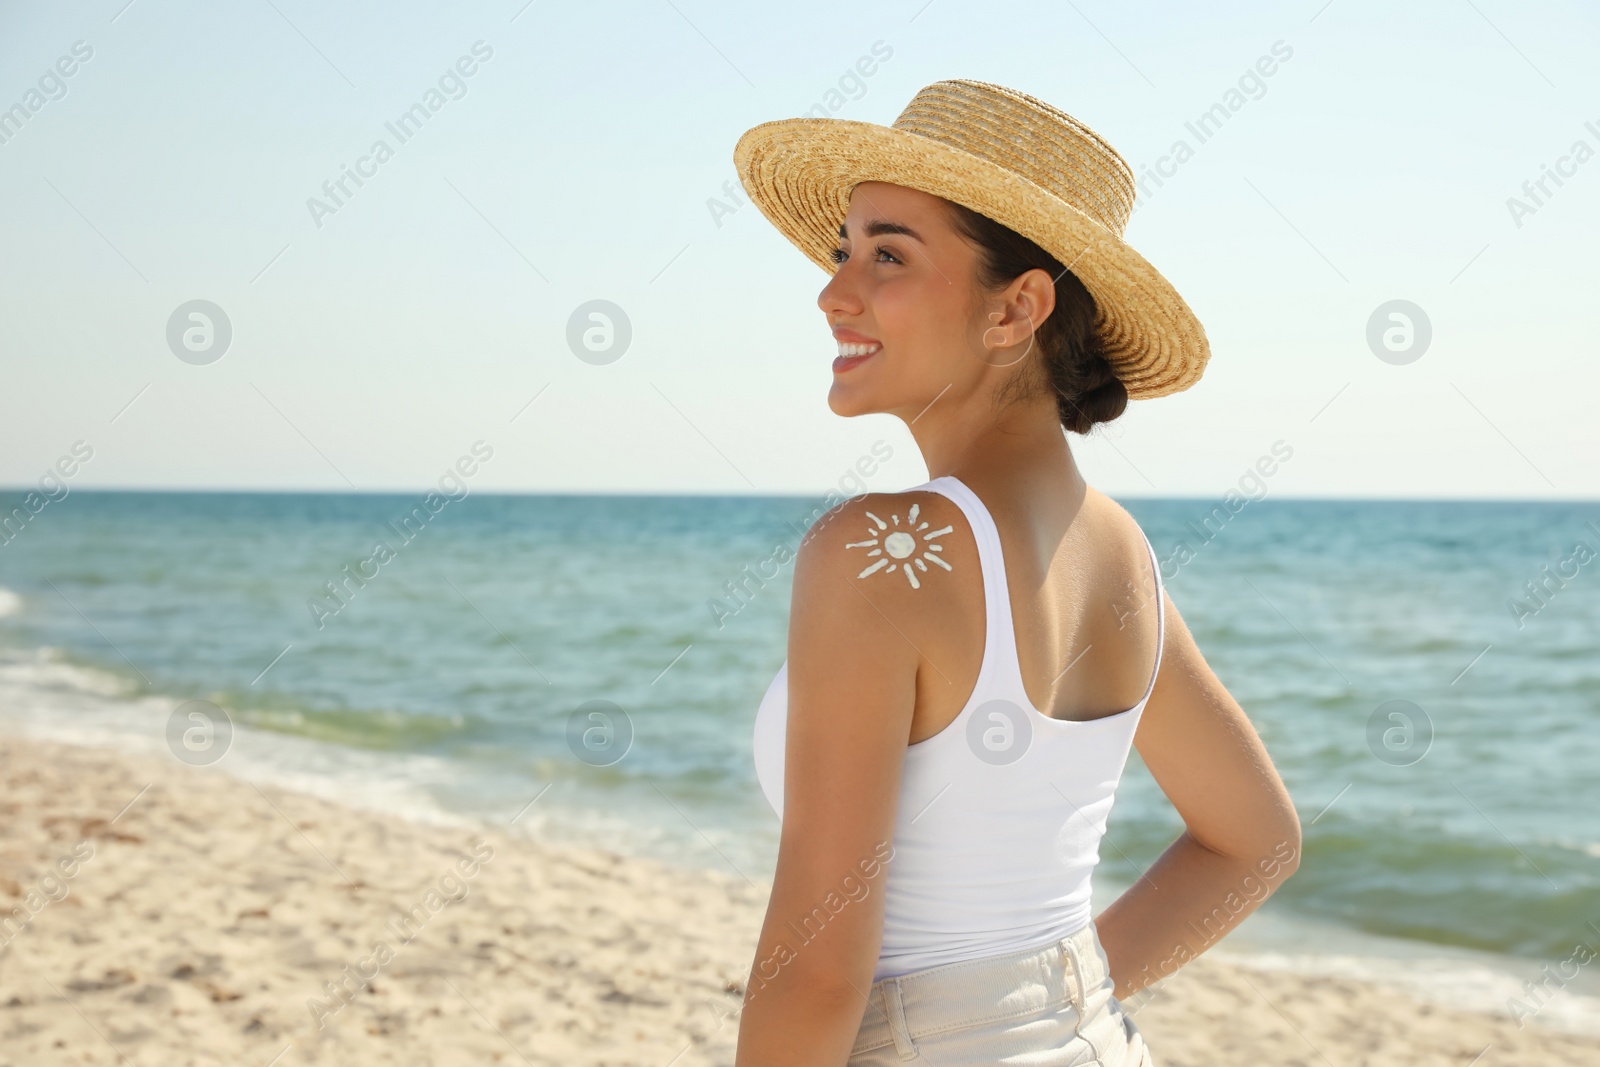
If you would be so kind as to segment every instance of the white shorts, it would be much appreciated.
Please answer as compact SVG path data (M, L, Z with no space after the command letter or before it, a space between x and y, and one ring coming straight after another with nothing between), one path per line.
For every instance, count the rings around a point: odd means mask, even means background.
M1108 961L1092 920L1080 931L1044 947L938 966L874 982L847 1067L886 1067L913 1060L942 1067L986 1067L1014 1061L1036 1067L1155 1067L1144 1037L1116 999Z

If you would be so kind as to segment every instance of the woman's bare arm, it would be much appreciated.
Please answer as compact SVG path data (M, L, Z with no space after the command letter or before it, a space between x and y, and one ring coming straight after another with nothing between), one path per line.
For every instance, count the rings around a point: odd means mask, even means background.
M881 575L858 577L869 559L844 547L872 525L864 512L902 509L925 494L870 494L847 501L826 515L797 555L791 608L783 823L773 887L742 1010L735 1067L845 1064L863 1018L882 939L885 861L890 859L903 762L911 726L920 656L916 648L916 610L933 608L941 595L932 581L919 590Z
M1173 602L1163 595L1166 635L1158 678L1135 734L1135 745L1148 768L1185 823L1186 829L1138 881L1094 920L1115 981L1114 995L1121 1000L1165 977L1215 943L1254 910L1298 867L1302 833L1293 803L1253 725L1205 661Z

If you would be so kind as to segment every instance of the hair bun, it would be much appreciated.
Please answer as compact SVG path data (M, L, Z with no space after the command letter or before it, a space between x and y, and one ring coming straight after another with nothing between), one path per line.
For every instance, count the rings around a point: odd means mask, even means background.
M1125 412L1129 398L1125 384L1115 373L1101 350L1084 352L1081 361L1069 366L1077 374L1064 374L1055 382L1060 420L1068 431L1086 435L1095 424L1114 420ZM1052 368L1061 367L1061 363L1053 363Z

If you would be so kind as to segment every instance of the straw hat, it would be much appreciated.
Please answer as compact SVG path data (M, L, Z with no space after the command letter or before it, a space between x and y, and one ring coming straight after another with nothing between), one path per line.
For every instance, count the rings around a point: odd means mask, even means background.
M1204 328L1175 288L1122 237L1136 197L1133 170L1108 143L1072 116L1019 91L977 80L939 80L919 91L891 126L835 118L778 120L757 125L741 135L733 154L742 185L765 216L796 246L830 275L838 269L831 259L855 183L881 181L918 189L968 207L1036 242L1077 275L1098 306L1095 323L1110 364L1133 398L1150 398L1184 390L1198 380L1210 355Z

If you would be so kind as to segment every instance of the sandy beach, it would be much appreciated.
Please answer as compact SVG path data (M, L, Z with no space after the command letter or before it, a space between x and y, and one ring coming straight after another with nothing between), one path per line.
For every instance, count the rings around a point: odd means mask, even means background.
M733 1063L742 988L768 889L733 875L682 870L602 851L543 844L506 831L419 824L144 756L7 737L0 746L0 904L9 914L0 942L0 1067L54 1064L216 1065L533 1063L693 1067ZM1353 980L1253 971L1203 956L1157 988L1135 1013L1162 1067L1197 1067L1222 1062L1285 1065L1600 1065L1600 1040L1488 1015L1447 1011Z

